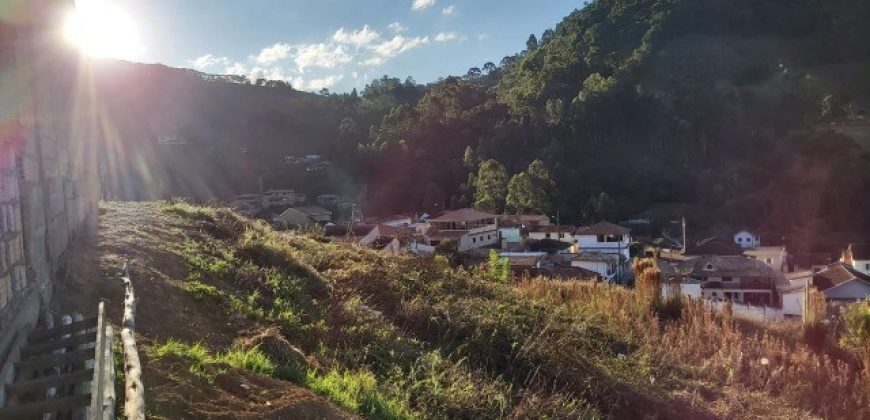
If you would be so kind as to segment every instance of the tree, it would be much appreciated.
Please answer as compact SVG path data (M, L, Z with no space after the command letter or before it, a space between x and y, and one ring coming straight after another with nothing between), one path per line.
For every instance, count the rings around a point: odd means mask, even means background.
M492 62L488 62L484 64L483 68L483 72L488 75L493 73L497 68L495 64Z
M467 169L472 170L476 169L477 163L477 158L475 153L471 146L467 146L464 152L463 164Z
M543 44L547 43L554 38L555 34L555 32L551 29L546 29L542 34L542 36L539 43Z
M535 160L529 165L528 169L513 176L510 181L506 201L507 210L519 214L535 213L540 214L548 214L552 209L551 198L554 187L549 171L540 160Z
M531 34L528 39L526 45L528 51L530 52L535 51L538 47L538 41L535 35Z
M494 160L490 159L481 164L474 182L474 207L478 209L495 213L501 213L504 208L507 191L507 172L504 166L500 163Z
M510 271L510 263L508 258L500 257L497 251L490 248L488 264L488 268L489 274L492 280L498 283L506 284L510 279L511 272Z
M603 192L597 197L591 197L583 209L583 218L585 221L590 223L610 219L614 216L616 203L607 193Z
M471 79L476 79L480 77L481 77L482 73L481 69L477 67L473 67L468 70L466 78Z

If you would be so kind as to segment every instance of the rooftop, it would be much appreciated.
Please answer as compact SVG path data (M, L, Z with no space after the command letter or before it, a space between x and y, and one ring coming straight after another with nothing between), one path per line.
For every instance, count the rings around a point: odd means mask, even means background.
M685 261L679 264L678 269L683 274L694 277L774 277L774 272L770 267L758 260L740 255L732 256L705 255Z
M591 226L578 229L575 233L578 235L626 235L632 232L628 228L615 224L606 221L602 221Z
M430 222L466 222L497 218L496 215L484 212L469 208L465 208L448 212L436 218L430 220Z
M870 282L870 276L865 275L855 270L851 267L844 263L838 262L830 265L825 269L817 273L813 277L813 284L822 290L847 282L854 280L861 280L866 282Z

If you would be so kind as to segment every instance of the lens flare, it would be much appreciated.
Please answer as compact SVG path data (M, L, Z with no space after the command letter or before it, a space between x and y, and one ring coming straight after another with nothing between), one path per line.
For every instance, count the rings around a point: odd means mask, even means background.
M75 9L67 18L64 29L65 36L69 42L76 46L86 55L97 58L108 58L134 60L142 56L144 49L135 21L123 10L115 4L102 0L77 0Z

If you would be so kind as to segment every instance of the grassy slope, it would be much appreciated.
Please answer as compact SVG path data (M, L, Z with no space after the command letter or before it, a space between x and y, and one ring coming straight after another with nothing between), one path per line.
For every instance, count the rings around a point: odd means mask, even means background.
M510 286L489 282L486 273L450 268L444 260L389 257L352 246L311 237L278 233L226 211L175 205L111 203L104 206L102 260L107 263L130 257L135 280L145 296L159 296L140 306L148 365L145 372L154 414L204 415L197 397L207 398L211 388L231 389L252 378L278 386L302 385L359 414L376 418L552 418L605 417L706 418L729 417L808 418L816 415L866 417L868 378L809 350L800 340L778 338L782 332L759 329L751 333L729 320L720 319L697 307L688 308L681 321L663 322L646 312L631 291L588 284L562 284L539 281ZM191 397L179 397L176 388L190 389Z

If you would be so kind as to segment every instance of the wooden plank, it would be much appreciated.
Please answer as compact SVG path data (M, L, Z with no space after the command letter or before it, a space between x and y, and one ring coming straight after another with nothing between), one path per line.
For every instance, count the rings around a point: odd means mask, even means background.
M90 401L90 394L82 394L69 397L45 400L27 404L13 406L0 409L0 420L15 420L41 418L44 413L68 412L81 407L86 407Z
M53 340L43 343L25 346L22 350L23 358L46 353L56 350L63 349L70 347L74 347L95 342L95 334L93 333L74 335L66 338Z
M100 302L98 306L98 315L95 347L94 372L93 379L91 383L91 399L90 408L91 418L95 418L97 413L102 411L103 396L104 388L103 384L106 359L105 355L106 345L104 310L104 303Z
M51 367L78 362L83 362L94 358L95 352L95 348L87 348L68 352L39 357L32 358L19 362L15 365L19 372L31 371Z
M124 351L125 363L125 394L124 415L127 420L145 420L145 402L144 389L142 381L142 369L135 340L135 321L136 299L132 282L127 265L125 263L123 282L126 288L125 297L124 315L122 321L121 340Z
M106 337L105 356L107 363L104 370L103 387L103 398L101 410L102 420L116 420L115 409L116 404L115 383L114 352L114 330L110 325L106 325ZM100 418L99 415L92 415L91 418Z
M65 386L93 380L94 369L85 369L66 374L42 377L35 379L7 384L6 388L7 394L23 394L51 387L61 388Z
M34 331L29 334L29 341L33 343L49 339L54 339L66 334L70 334L93 328L97 326L98 318L89 318L81 321L74 322L68 325L64 325L49 329L37 330Z

